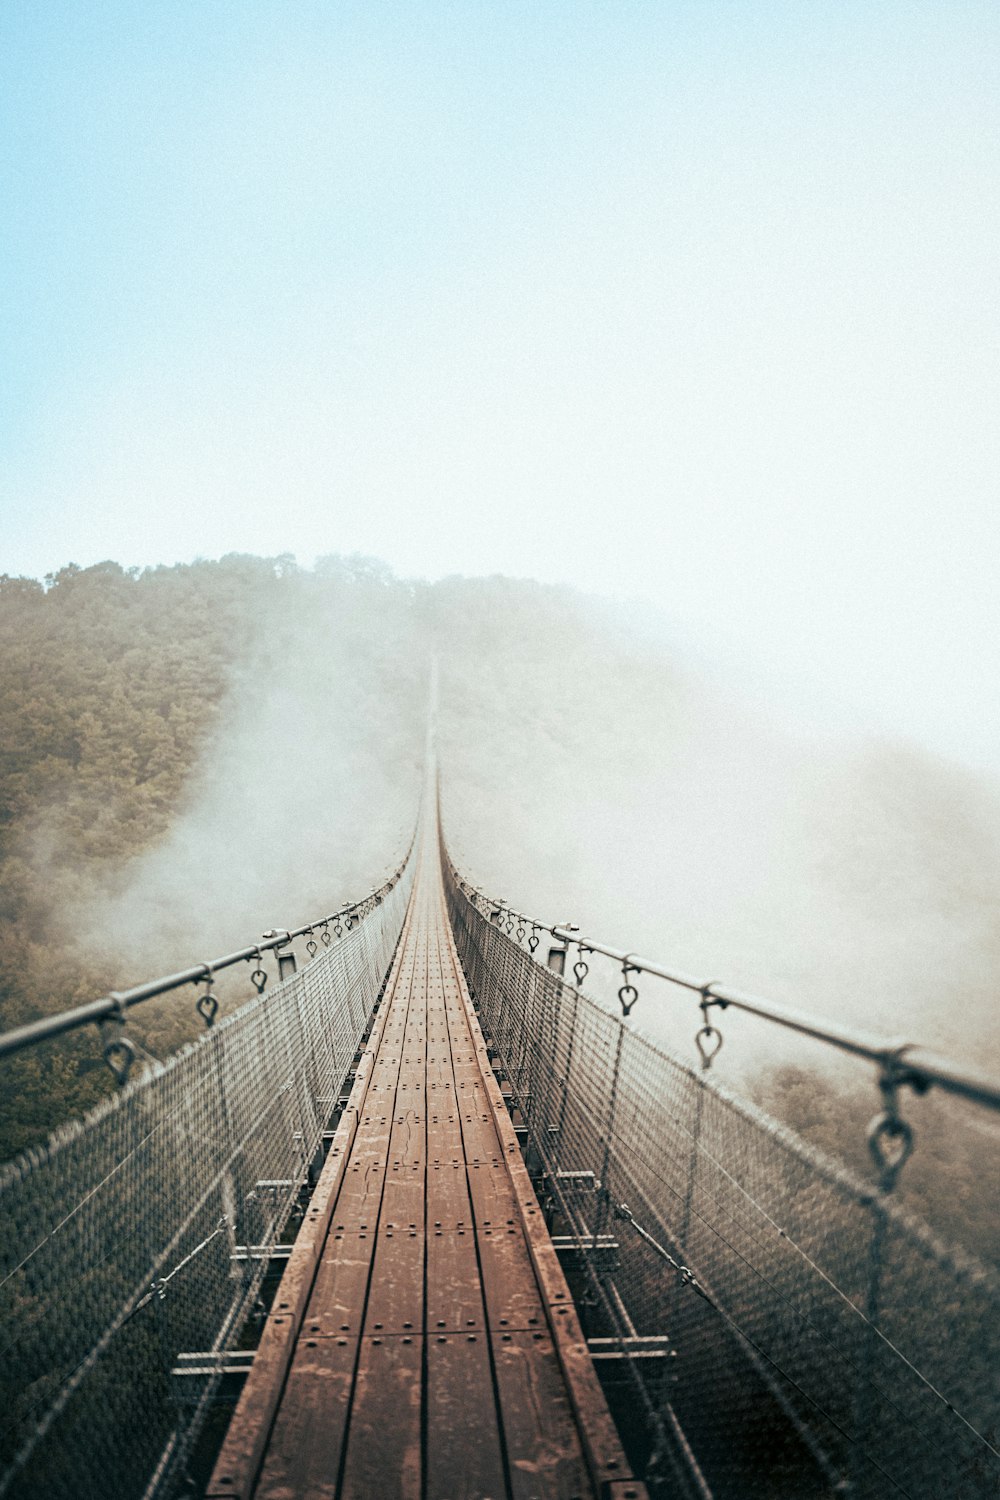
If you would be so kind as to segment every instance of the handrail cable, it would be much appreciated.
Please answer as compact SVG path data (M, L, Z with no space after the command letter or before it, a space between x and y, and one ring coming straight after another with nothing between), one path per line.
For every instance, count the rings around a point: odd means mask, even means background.
M290 942L340 919L360 920L361 909L370 901L378 903L393 889L406 867L415 843L415 833L405 855L384 883L359 900L347 902L329 915L314 919L291 931L278 930L264 940L217 959L119 991L112 991L105 997L31 1022L0 1035L0 1059L79 1028L114 1018L121 1019L126 1009L186 985L209 981L221 970L252 959L260 960L265 952L286 948Z
M889 1072L898 1084L907 1084L922 1092L932 1086L1000 1111L1000 1080L978 1069L962 1065L926 1047L865 1030L850 1028L810 1012L721 985L718 981L696 978L660 963L585 936L573 927L545 923L515 910L501 898L494 898L455 872L456 878L465 891L490 904L491 920L499 921L502 915L549 933L568 948L577 944L584 952L601 954L637 973L649 974L701 995L703 1006L733 1007L876 1063Z

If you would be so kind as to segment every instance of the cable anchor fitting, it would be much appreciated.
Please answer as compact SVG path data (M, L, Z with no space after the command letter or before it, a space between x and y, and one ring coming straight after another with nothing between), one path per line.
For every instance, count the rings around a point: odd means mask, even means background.
M901 1087L908 1085L921 1093L926 1092L927 1082L906 1067L904 1057L909 1044L902 1044L884 1059L878 1082L884 1108L870 1121L866 1135L869 1150L878 1173L880 1191L885 1195L892 1192L902 1170L912 1153L914 1142L914 1133L909 1123L900 1116L898 1094Z
M696 1034L695 1041L701 1060L701 1067L703 1071L709 1070L724 1041L721 1031L710 1022L709 1015L710 1008L714 1005L724 1010L727 1006L728 1002L712 994L711 987L716 981L709 981L701 987L699 1005L702 1016L702 1025Z
M629 981L629 974L642 972L640 967L630 961L630 955L626 955L622 962L622 983L618 991L618 997L621 1005L623 1017L628 1017L639 997L637 987Z
M104 1027L109 1023L119 1026L124 1030L126 1023L125 1004L121 996L115 992L108 996L114 1006L114 1012L99 1023L103 1045L103 1059L120 1087L124 1087L128 1081L132 1065L138 1054L135 1044L127 1037L120 1033L114 1037L106 1037Z
M257 967L250 973L250 979L258 994L262 994L268 981L268 975L263 966L263 958L261 950L258 944L246 961L255 960Z
M219 1006L218 998L213 992L213 973L211 965L203 964L204 974L193 983L202 983L206 984L206 991L196 1000L196 1009L203 1020L207 1030L214 1025Z

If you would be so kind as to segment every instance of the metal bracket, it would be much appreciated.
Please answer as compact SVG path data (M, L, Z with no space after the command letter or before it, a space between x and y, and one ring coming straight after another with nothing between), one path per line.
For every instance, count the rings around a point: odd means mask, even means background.
M669 1359L676 1356L670 1338L665 1335L590 1338L587 1342L591 1357L596 1362Z
M554 1180L575 1191L596 1192L598 1185L595 1172L587 1170L559 1170L554 1175Z
M296 973L296 957L293 949L287 946L292 940L288 930L271 929L262 934L265 941L277 939L278 941L273 950L277 959L279 972L278 976L279 982Z
M230 1257L231 1261L235 1263L285 1261L290 1257L293 1245L281 1243L270 1245L238 1245L234 1247Z
M597 1236L583 1235L555 1235L551 1237L553 1247L564 1264L573 1269L580 1269L588 1262L596 1271L609 1272L619 1268L619 1242L614 1235L602 1234Z
M202 1397L204 1385L211 1380L219 1381L213 1399L221 1403L232 1403L238 1399L254 1361L255 1351L251 1350L182 1352L177 1354L176 1363L170 1371L173 1398L180 1404L197 1403Z

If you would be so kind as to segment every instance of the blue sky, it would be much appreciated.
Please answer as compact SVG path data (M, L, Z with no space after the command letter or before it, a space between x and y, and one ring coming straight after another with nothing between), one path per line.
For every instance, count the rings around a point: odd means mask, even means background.
M930 744L998 765L997 271L1000 14L993 3L557 4L26 4L8 0L0 13L0 501L4 524L0 570L40 575L70 560L148 563L240 552L373 552L408 574L511 571L654 601L693 639L724 640L794 681L821 686Z

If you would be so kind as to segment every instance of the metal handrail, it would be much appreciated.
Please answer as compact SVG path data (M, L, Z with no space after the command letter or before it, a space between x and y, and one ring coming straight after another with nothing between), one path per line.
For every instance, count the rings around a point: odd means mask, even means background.
M668 966L582 935L577 929L563 924L548 924L515 910L502 898L494 898L461 876L449 859L455 878L467 894L473 893L486 902L498 920L501 912L535 931L547 932L567 946L578 945L583 953L599 953L623 965L628 971L653 975L700 995L703 1006L733 1007L875 1063L898 1084L907 1084L922 1092L933 1085L945 1091L1000 1111L1000 1080L980 1070L960 1064L932 1050L899 1037L890 1037L861 1029L853 1029L804 1010L724 986L717 981L695 977Z
M329 915L315 919L294 930L275 931L273 936L220 958L119 991L112 991L105 997L31 1022L0 1035L0 1059L85 1026L122 1016L126 1009L190 983L211 981L216 973L234 965L286 947L293 940L343 918L355 919L360 909L369 901L379 903L393 888L403 874L412 853L416 837L415 832L403 859L383 884L358 901L348 902Z

